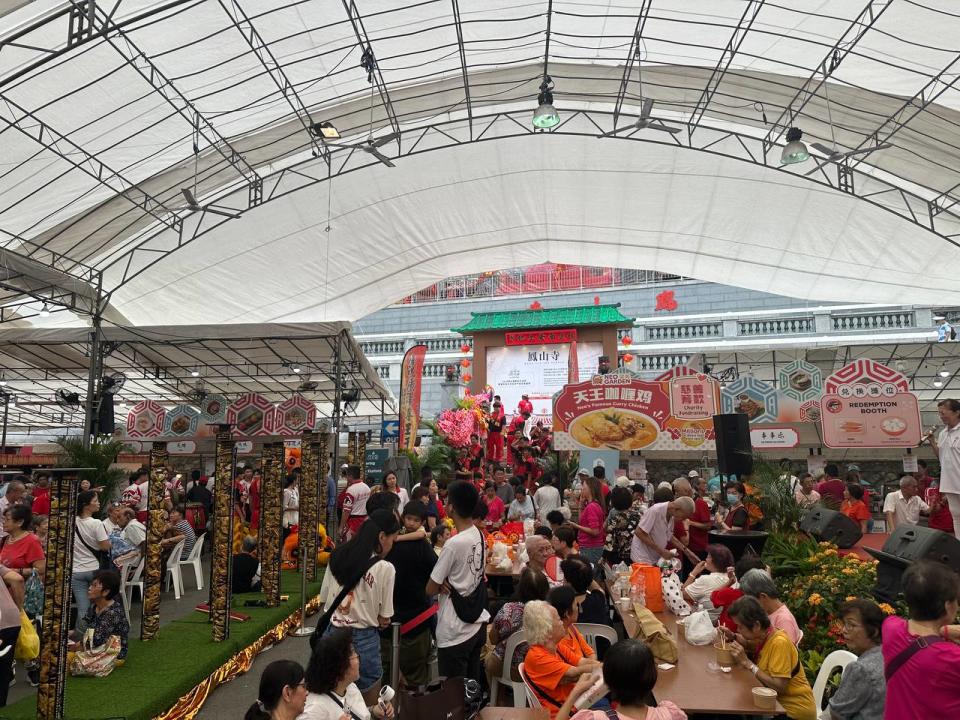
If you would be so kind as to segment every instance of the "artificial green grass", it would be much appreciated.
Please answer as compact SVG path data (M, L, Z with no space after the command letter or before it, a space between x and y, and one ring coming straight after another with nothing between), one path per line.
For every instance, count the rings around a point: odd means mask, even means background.
M233 608L252 617L246 622L231 621L229 639L215 644L211 638L211 628L206 614L196 612L162 625L156 640L144 642L131 636L125 665L104 678L68 678L65 694L64 717L70 720L102 720L122 718L129 720L149 720L173 706L177 700L229 659L298 609L300 604L300 579L297 573L283 572L281 576L281 593L291 596L277 608L243 607L244 600L263 598L258 593L233 596ZM36 697L32 696L0 710L0 720L33 720L36 716ZM319 594L321 574L317 582L308 585L307 598Z

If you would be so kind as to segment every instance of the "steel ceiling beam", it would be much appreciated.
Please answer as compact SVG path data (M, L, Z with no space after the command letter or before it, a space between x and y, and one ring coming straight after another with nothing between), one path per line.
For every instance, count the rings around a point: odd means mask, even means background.
M218 0L220 4L250 48L253 53L264 67L303 127L316 153L329 163L329 151L324 140L313 131L313 121L308 110L267 43L263 39L250 18L241 6L239 0ZM231 15L231 7L235 15Z
M868 0L866 5L838 39L806 80L801 84L796 93L773 123L763 140L764 154L768 153L783 133L795 124L797 118L803 109L864 35L868 32L895 0Z
M468 74L468 66L466 58L462 24L458 0L451 0L453 16L456 30L461 67L469 129L471 140L473 137L473 113Z
M620 85L616 97L613 115L613 127L618 127L618 123L622 110L624 101L629 85L634 63L640 61L640 44L642 40L644 28L652 5L652 0L643 0L639 13L624 67Z
M130 38L122 27L118 26L112 17L95 6L94 11L97 15L100 28L107 31L101 35L105 43L109 45L127 62L128 66L143 78L175 111L189 125L195 128L197 134L234 168L244 180L248 187L248 207L255 205L256 189L262 181L258 173L230 143L160 69ZM88 4L80 0L69 0L76 7ZM116 37L123 40L123 46L116 41Z
M46 123L34 113L8 97L0 95L0 111L5 107L11 112L12 120L0 113L0 121L10 128L15 129L67 163L90 177L116 195L125 199L168 228L178 232L181 221L179 217L161 201L140 189L120 172L110 167ZM68 150L61 150L59 146L65 146Z
M379 95L393 132L399 135L401 131L398 119L393 107L391 99L374 52L375 67L371 74L371 78ZM371 43L364 26L362 18L354 0L341 0L360 47L373 51ZM399 148L400 140L398 136L397 141Z
M688 123L688 131L692 134L699 125L700 121L722 80L757 16L764 4L765 0L749 0L736 26L708 80L706 85L690 115Z

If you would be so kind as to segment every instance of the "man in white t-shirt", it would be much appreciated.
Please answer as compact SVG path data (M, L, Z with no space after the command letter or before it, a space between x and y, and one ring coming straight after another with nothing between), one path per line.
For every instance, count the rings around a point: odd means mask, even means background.
M547 525L546 517L548 513L554 510L559 510L562 504L560 494L554 483L556 479L551 475L545 475L541 481L541 485L534 494L533 500L536 510L538 521L540 525Z
M941 496L946 500L953 522L955 536L960 540L960 401L952 398L938 402L938 413L945 427L941 430L936 438L931 437L931 445L939 457L941 469L939 491Z
M371 488L361 481L361 470L359 465L350 465L347 469L347 479L348 485L345 492L340 528L341 536L348 541L359 529L367 517L366 504L371 492Z
M673 538L674 520L685 521L695 512L695 504L692 498L683 496L671 501L653 505L642 515L631 542L631 561L656 565L660 559L671 559L676 556L676 551L667 548Z
M481 682L480 654L486 638L486 624L490 618L486 605L484 569L484 537L473 523L472 516L479 499L479 492L473 484L465 481L456 481L448 487L447 501L450 506L450 514L457 529L457 534L445 542L426 588L427 595L440 595L436 639L438 650L438 667L440 676L471 678ZM467 622L460 617L450 596L451 589L467 600L482 600L483 608L474 622Z
M900 490L888 493L885 499L883 509L886 522L886 531L891 534L895 528L901 525L918 525L920 513L929 514L929 506L918 496L918 487L916 479L911 474L900 478Z

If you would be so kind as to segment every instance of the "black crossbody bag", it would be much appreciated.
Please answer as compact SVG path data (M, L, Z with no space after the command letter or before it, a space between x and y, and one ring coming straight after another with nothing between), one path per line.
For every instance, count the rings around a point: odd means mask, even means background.
M310 641L311 651L315 649L325 631L330 623L333 614L347 596L362 580L366 574L381 558L375 556L370 558L369 562L364 566L358 576L351 582L347 583L342 586L341 590L328 610L322 615L317 624L315 632L310 637ZM327 572L332 572L328 567Z
M451 586L449 596L456 614L462 622L469 624L476 623L488 605L488 594L485 579L482 572L480 580L476 588L469 595L463 596ZM481 568L485 568L485 544L481 535Z
M75 535L93 556L98 561L100 570L106 570L113 569L110 557L110 552L94 548L90 546L83 537L75 521Z

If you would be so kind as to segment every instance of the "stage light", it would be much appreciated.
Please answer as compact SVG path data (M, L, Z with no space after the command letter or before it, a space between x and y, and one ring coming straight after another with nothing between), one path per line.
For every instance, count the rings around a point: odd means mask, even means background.
M543 81L540 86L540 92L537 100L538 106L533 115L532 122L533 126L539 129L548 129L557 125L560 121L559 115L553 104L553 99L552 90L554 86L550 76L545 76Z
M39 316L44 318L49 316L50 312L46 303L44 302L40 311L39 312Z
M807 147L802 141L802 131L796 127L791 127L786 135L787 143L782 151L781 160L781 164L797 164L806 161L809 157L809 152Z
M331 122L322 122L320 123L316 123L311 127L314 133L326 139L340 139L341 136L337 128Z

